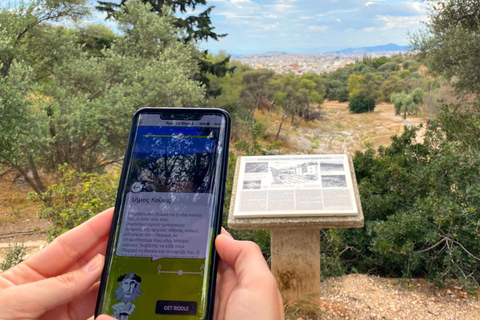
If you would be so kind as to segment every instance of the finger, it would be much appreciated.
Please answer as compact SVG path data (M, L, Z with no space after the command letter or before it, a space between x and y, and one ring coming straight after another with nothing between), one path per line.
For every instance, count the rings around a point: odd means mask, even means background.
M106 249L108 245L108 236L107 236L102 239L83 256L76 261L73 265L68 268L65 272L70 272L75 270L79 268L87 263L95 256L98 254L104 255L104 257L106 253Z
M233 239L233 238L229 232L225 229L222 227L221 232L221 234L225 235Z
M70 310L76 314L78 319L87 319L93 316L97 300L98 293L100 284L100 282L96 282L92 287L77 300L72 302L70 305Z
M114 320L116 319L107 315L101 315L97 317L96 320Z
M263 256L259 248L255 243L248 241L240 241L234 240L225 235L218 235L215 243L218 254L224 262L234 269L239 282L247 285L254 284L260 278L264 277L273 278L273 277ZM256 283L263 283L261 281Z
M21 319L36 318L60 306L65 305L72 301L75 301L87 292L98 279L101 274L105 258L101 255L97 255L87 264L81 268L73 272L31 283L19 286L13 287L7 290L8 296L3 297L6 306L9 306L8 309L2 309L2 315L7 315L6 318L19 318ZM24 307L24 303L28 303L29 308Z
M87 319L91 318L94 314L95 307L99 288L100 282L96 282L87 292L80 296L76 299L68 304L68 313L71 320L78 319ZM57 308L53 310L44 314L39 320L62 319L65 309L61 308Z
M238 284L236 275L235 270L226 263L221 260L219 262L218 275L216 287L215 300L214 315L213 319L226 319L224 318L226 306L228 302L228 298L231 294Z
M52 277L64 272L94 247L108 235L110 230L113 213L113 208L110 208L77 227L64 234L56 239L43 250L36 255L25 261L28 267L34 270L46 278ZM98 254L96 251L90 255Z

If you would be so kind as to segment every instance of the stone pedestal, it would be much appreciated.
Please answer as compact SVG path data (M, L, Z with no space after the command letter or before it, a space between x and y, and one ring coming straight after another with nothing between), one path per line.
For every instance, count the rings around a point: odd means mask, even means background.
M320 292L320 233L319 229L275 229L271 231L271 269L277 281L284 303L292 302L304 298L306 295Z

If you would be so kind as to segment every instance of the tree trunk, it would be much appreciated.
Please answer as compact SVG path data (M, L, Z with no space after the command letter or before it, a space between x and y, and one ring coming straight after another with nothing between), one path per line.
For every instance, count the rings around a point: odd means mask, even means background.
M279 137L283 124L287 117L286 113L285 115L282 116L282 120L280 124L275 137L275 141L276 141L280 138Z
M29 162L30 168L32 172L34 180L39 189L42 193L46 191L47 189L42 182L40 177L38 173L36 165L32 156L30 154L29 158Z
M20 174L25 180L39 196L43 195L43 191L36 185L35 181L31 179L28 175L28 173L25 169L18 165L12 165L12 167L20 173Z
M250 115L251 121L252 140L253 146L253 150L255 150L255 147L257 144L255 132L255 121L254 116L255 112L258 108L260 101L260 99L258 99L254 109L252 111ZM254 153L255 155L255 152Z
M7 59L4 63L1 71L4 78L8 76L11 65L11 64L13 61L13 57Z
M269 111L269 116L271 116L272 109L273 109L275 104L275 100L273 101L272 101Z

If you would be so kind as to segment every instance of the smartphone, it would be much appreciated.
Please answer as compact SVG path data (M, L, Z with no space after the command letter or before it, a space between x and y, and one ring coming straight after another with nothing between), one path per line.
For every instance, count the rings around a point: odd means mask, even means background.
M107 314L121 320L152 319L193 320L212 318L217 265L217 257L214 245L215 236L220 233L228 156L228 147L230 127L230 118L227 112L219 109L144 108L137 111L134 115L120 181L102 278L97 302L96 315Z

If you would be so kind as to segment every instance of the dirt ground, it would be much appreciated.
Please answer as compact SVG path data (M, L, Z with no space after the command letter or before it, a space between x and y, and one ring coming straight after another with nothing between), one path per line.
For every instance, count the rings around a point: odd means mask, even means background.
M392 279L356 274L346 276L329 278L321 283L321 293L317 296L313 296L287 307L287 320L347 319L356 320L386 319L393 320L416 319L427 320L431 319L468 320L480 320L480 300L463 288L450 284L443 288L439 288L422 279Z
M358 150L363 151L369 146L376 148L381 145L389 145L391 136L402 133L405 126L425 124L426 119L420 116L408 116L406 120L395 114L393 105L384 103L378 104L373 112L357 114L349 113L348 102L342 103L326 100L320 109L323 115L323 121L304 122L299 126L292 126L289 120L284 123L280 137L287 149L300 153L318 154L333 153L353 153ZM280 116L274 115L268 118L273 130L277 129L280 122ZM420 142L424 129L422 129L416 139Z
M38 218L39 204L29 199L30 190L28 186L25 182L11 174L0 177L0 262L3 262L6 253L9 247L16 244L25 246L27 257L43 248L47 244L45 230L49 223L48 221Z
M353 274L336 278L327 278L321 285L321 294L287 306L287 320L339 319L460 319L465 320L480 319L480 300L468 294L466 290L453 284L441 290L425 280L409 279L388 279L365 275ZM379 104L374 112L366 114L349 114L347 103L330 102L326 101L321 109L324 113L324 120L311 122L303 122L299 127L291 126L287 120L282 131L281 138L285 146L299 153L352 153L357 150L363 150L369 146L389 145L391 135L402 133L404 125L421 124L426 122L423 117L410 117L404 122L400 116L394 116L393 106L388 104ZM45 230L49 224L49 221L39 219L37 215L41 204L28 200L29 188L25 183L11 175L0 176L0 262L2 262L9 246L16 243L25 245L27 249L27 257L42 249L47 244ZM281 119L278 115L271 115L268 119L266 114L258 116L271 122L273 133Z

